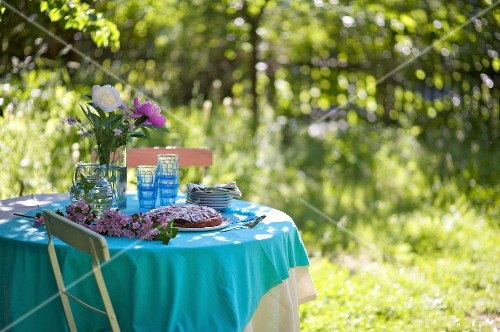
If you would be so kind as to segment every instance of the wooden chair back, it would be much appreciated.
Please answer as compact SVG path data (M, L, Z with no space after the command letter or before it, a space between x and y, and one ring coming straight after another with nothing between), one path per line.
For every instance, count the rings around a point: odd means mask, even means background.
M70 298L78 303L91 310L100 314L107 316L113 332L120 330L101 270L100 265L100 261L108 261L110 258L108 246L104 237L52 211L44 210L43 212L47 231L49 237L48 248L49 256L55 277L69 329L72 332L77 330L75 321L69 301ZM106 310L101 310L88 304L83 300L69 293L66 288L56 253L53 241L53 236L58 238L72 247L92 257L92 269L104 306Z
M196 167L200 168L201 178L203 178L205 172L205 168L211 166L213 163L213 154L211 150L207 148L168 147L145 147L141 148L127 148L127 168L134 168L140 165L157 165L157 156L160 154L175 154L179 155L179 167Z

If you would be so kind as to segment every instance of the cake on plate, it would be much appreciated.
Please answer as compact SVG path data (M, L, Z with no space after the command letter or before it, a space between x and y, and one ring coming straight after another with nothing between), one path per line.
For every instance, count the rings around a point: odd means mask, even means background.
M146 214L152 217L161 217L173 221L175 227L190 228L201 228L219 226L222 222L222 217L220 213L212 208L207 206L191 204L177 204L175 205L164 206L151 210Z

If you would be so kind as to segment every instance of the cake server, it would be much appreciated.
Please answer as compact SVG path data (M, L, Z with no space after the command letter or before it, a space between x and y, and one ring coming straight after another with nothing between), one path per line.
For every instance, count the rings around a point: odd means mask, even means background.
M263 215L254 218L247 222L241 225L237 225L232 227L226 228L221 230L221 232L223 232L235 229L252 228L254 227L267 216Z

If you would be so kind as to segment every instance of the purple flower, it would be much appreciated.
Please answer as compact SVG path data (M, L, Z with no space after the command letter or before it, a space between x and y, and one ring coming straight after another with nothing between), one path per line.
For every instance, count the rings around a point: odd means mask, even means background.
M147 101L143 103L140 103L138 98L135 96L134 101L135 108L131 108L132 114L129 116L133 118L138 118L144 116L148 119L143 123L146 125L151 125L159 127L163 126L166 122L166 118L161 113L160 107L150 101Z
M115 135L116 136L120 136L122 134L122 130L115 128L117 129L113 129L113 131Z
M73 125L77 123L78 119L78 118L69 117L66 119L66 123L69 125Z
M80 200L76 203L72 203L66 207L66 218L73 221L86 227L92 224L92 223L97 217L97 212L93 210L93 204L86 204L84 200Z
M153 217L140 213L136 213L129 215L116 210L109 210L104 212L102 217L98 218L95 210L93 204L87 204L84 200L75 201L66 207L66 218L93 231L110 236L137 238L144 240L155 240L160 232L158 228L168 224L168 220L165 216L159 217ZM35 226L39 226L44 224L42 213L38 213L35 219Z
M81 132L81 136L86 138L91 137L92 137L94 133L91 131L87 131L85 132Z
M34 219L34 226L41 226L45 225L44 217L41 213L37 213L35 218Z

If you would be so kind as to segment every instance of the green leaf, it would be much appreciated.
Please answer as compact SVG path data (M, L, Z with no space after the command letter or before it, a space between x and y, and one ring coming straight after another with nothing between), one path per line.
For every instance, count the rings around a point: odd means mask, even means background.
M130 134L130 137L147 138L146 137L143 133L138 132L134 132Z
M94 108L96 112L99 116L99 117L104 119L105 118L107 113L105 112L96 105L93 103L87 103L90 105Z
M61 13L61 10L60 10L56 8L52 8L54 9L50 10L49 15L50 20L53 22L59 21L63 16Z
M90 115L91 114L88 110L88 107L86 111L85 108L81 105L79 105L82 110L82 111L87 119L89 120L89 122L93 123L92 119Z
M163 244L168 245L168 244L171 239L176 237L178 233L178 229L175 227L173 227L173 221L169 221L166 227L164 228L159 228L159 234L157 235L157 239L162 241Z
M137 118L134 123L135 126L138 127L142 124L147 121L148 118L146 116L142 116L138 118Z
M48 7L48 2L46 1L41 1L40 4L40 11L43 12L48 10L49 6Z
M165 127L147 127L152 130L159 131L167 133L171 132Z
M101 127L101 121L99 115L94 114L91 110L88 105L86 106L87 110L88 117L94 128L95 129L97 129Z
M123 116L122 114L116 114L109 116L102 124L102 126L108 126L121 120Z
M148 132L147 127L143 127L141 128L144 133L145 136L149 143L150 141L151 143L151 137L149 131Z

